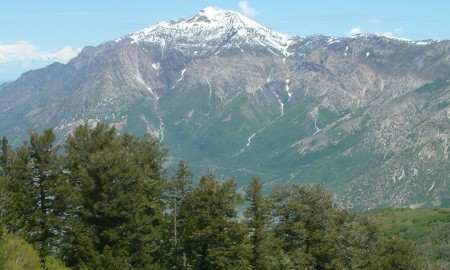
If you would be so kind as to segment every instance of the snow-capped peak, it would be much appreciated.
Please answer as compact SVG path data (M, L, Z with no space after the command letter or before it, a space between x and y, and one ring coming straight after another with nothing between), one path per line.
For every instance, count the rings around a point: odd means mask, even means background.
M194 15L190 18L191 20L200 19L216 20L220 18L226 18L222 21L226 21L227 13L230 13L230 11L222 10L215 7L210 6L201 10L201 11Z
M148 27L134 33L129 36L133 43L147 42L158 43L163 49L169 44L181 50L197 51L197 54L202 54L219 50L234 49L245 50L245 46L253 46L265 48L277 54L282 54L287 55L287 48L291 42L292 36L284 34L271 30L236 12L212 7L207 7L187 19L181 19L176 21L162 22L154 26Z
M239 13L233 11L220 9L215 7L210 6L203 9L196 14L191 17L186 21L191 22L200 22L213 23L226 24L233 23L237 27L241 26L250 27L261 28L259 27L263 27L252 20L244 16Z

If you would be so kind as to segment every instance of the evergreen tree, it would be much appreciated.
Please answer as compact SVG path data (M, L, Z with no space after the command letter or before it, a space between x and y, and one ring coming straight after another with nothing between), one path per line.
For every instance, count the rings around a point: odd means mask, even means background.
M10 152L10 146L8 141L6 137L2 137L1 147L0 160L0 175L5 175L8 173L8 169L7 169L9 162L9 157L8 159Z
M45 257L50 254L52 248L57 248L54 241L58 238L58 223L61 212L59 208L62 204L60 201L59 190L62 181L58 155L59 145L54 146L55 136L53 132L50 128L44 132L41 136L34 132L30 132L30 140L21 147L14 151L9 150L5 151L5 142L3 142L2 158L3 168L7 168L6 177L4 174L3 195L4 199L3 218L7 229L14 233L21 235L25 239L36 246L38 251L41 262L41 266L45 269Z
M263 186L259 178L255 176L252 179L250 184L246 189L246 199L250 204L248 209L243 213L246 218L250 237L251 249L251 261L252 269L256 270L275 269L283 269L284 255L272 234L271 228L270 226L272 222L271 217L271 209L267 199L263 195Z
M159 228L162 221L162 199L164 180L164 166L166 151L153 137L147 136L141 139L137 139L127 134L119 136L114 129L98 124L93 130L86 125L81 126L67 139L65 168L69 173L69 181L73 188L70 216L72 221L72 228L67 240L70 244L65 253L66 259L69 264L78 268L101 269L155 269L159 265L161 233Z
M99 124L94 128L80 126L68 137L64 156L58 156L59 145L54 145L55 136L52 130L47 130L41 135L30 131L30 140L15 150L11 149L6 138L2 138L0 157L0 214L8 233L0 230L0 268L21 268L66 269L51 254L63 258L70 266L80 269L320 269L418 269L417 254L411 242L394 239L380 239L375 226L365 217L351 213L334 205L332 196L319 186L288 185L276 188L268 199L263 194L263 186L256 176L245 190L249 207L244 211L245 223L238 216L237 209L243 201L233 180L218 181L211 171L201 178L197 187L192 186L193 176L186 163L180 162L170 183L166 182L165 164L167 152L150 134L139 139L126 134L119 136L115 129ZM5 248L5 235L13 248L23 247L23 252L18 255L22 261L17 265L10 255L10 248ZM24 242L13 234L18 235L35 246L37 253ZM38 254L33 262L27 260L26 254Z
M182 206L182 212L189 218L185 221L186 233L184 241L184 248L187 253L187 263L188 269L197 269L201 270L212 269L250 269L248 241L245 224L238 221L236 208L243 200L236 191L236 185L233 180L229 179L219 183L211 172L201 178L199 185L187 194Z
M309 211L311 207L324 207L318 204L310 205L304 202L305 198L310 192L305 187L297 185L278 187L272 195L275 219L277 222L274 231L275 235L280 241L283 250L289 258L289 268L302 269L315 269L315 259L311 252L311 234L315 231L314 227L325 225L318 222L317 217L310 215L313 213L319 214L319 211Z
M340 208L334 206L332 196L319 186L302 186L296 184L277 188L272 195L276 223L274 230L275 235L280 241L282 248L289 258L290 268L303 269L366 269L372 265L373 255L376 250L377 240L375 228L365 220Z
M181 207L186 197L190 191L193 178L193 175L185 162L181 161L168 187L168 206L170 214L169 213L170 237L169 242L171 251L168 259L171 269L186 269L186 253L183 247L186 231L185 222L188 217L181 211Z
M386 239L381 242L377 254L377 260L373 260L372 269L399 270L418 270L418 259L417 261L418 254L415 248L411 242L402 240L395 238L390 239Z
M6 188L7 180L9 177L9 169L11 164L10 159L10 155L11 151L10 146L6 137L3 137L2 140L0 158L0 216L4 216L6 203Z

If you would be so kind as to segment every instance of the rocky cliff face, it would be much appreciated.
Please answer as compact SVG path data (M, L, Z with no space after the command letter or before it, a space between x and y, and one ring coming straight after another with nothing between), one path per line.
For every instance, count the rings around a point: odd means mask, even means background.
M96 47L87 47L66 65L56 63L45 68L25 73L17 81L0 86L0 132L16 144L21 142L30 128L39 130L53 126L62 137L83 121L91 123L102 121L116 126L118 130L140 135L150 131L169 148L174 160L185 159L199 174L212 165L218 174L234 177L242 186L255 174L259 174L269 185L294 181L305 183L319 183L337 194L337 200L351 208L366 208L389 205L396 206L439 203L440 198L449 196L448 163L450 120L450 41L407 41L372 35L338 38L319 35L306 37L289 36L266 28L237 13L213 8L207 8L187 19L161 23Z

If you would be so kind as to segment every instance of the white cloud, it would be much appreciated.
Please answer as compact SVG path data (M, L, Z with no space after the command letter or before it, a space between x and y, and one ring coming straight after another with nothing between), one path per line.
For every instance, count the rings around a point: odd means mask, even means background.
M259 15L259 13L254 9L250 6L247 0L241 0L238 4L240 10L242 14L248 17L253 18Z
M360 27L355 27L351 29L348 34L349 36L353 36L359 34L364 33L363 29Z
M15 62L24 62L24 64L31 61L54 62L60 62L65 63L78 54L81 50L81 48L73 48L69 46L66 46L56 51L43 51L39 49L36 45L29 43L25 41L19 41L13 44L0 44L0 63Z
M78 55L78 54L81 50L81 48L73 48L69 46L66 46L55 52L50 52L44 53L41 55L41 59L48 61L56 61L64 63L68 62L71 59Z

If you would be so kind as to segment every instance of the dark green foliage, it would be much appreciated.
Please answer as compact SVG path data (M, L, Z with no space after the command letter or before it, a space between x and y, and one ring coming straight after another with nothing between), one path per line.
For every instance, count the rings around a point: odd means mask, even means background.
M94 269L135 269L157 265L158 255L157 248L161 235L158 228L162 218L163 165L165 160L165 151L153 138L146 136L142 139L137 139L128 135L118 136L113 128L109 129L100 124L92 130L85 125L80 127L68 138L67 143L66 169L70 171L69 180L73 188L72 197L72 203L76 206L71 214L75 221L71 233L73 241L71 245L72 250L67 251L69 265Z
M3 167L5 172L5 180L3 192L4 202L4 210L3 219L7 228L12 232L20 235L37 247L41 261L43 267L45 264L45 258L50 252L49 248L55 244L54 241L59 231L59 222L63 204L62 197L59 192L64 185L62 181L58 154L59 146L54 146L55 136L52 130L46 130L42 136L30 131L30 143L25 143L18 149L10 153L4 150L2 151L6 156L7 163L3 157Z
M450 233L450 215L448 209L437 208L433 209L419 209L415 210L407 209L379 209L373 210L363 213L375 221L375 224L379 229L382 236L388 239L394 239L405 240L413 242L417 248L418 255L417 256L421 267L427 269L447 269L450 265ZM440 266L438 265L447 267L440 268L436 266Z
M400 240L394 238L383 241L378 252L378 256L381 260L377 262L381 265L377 265L378 269L395 270L418 270L419 268L417 258L417 253L412 243L408 241Z
M441 102L436 105L436 109L439 110L443 109L449 106L450 104L450 102L448 101L445 101Z
M2 137L1 147L0 162L0 169L1 174L6 174L7 172L6 167L9 162L7 161L9 160L8 158L10 150L9 142L8 141L6 137Z
M289 258L289 268L300 269L362 269L369 268L373 265L372 254L377 248L376 230L368 221L346 211L334 206L332 196L319 186L302 186L294 184L277 188L272 195L273 208L275 221L274 233L279 240L283 250Z
M292 185L277 187L269 197L263 196L263 185L257 176L244 191L248 206L245 210L241 205L244 201L233 180L217 180L211 171L202 177L197 185L193 185L193 176L186 163L180 162L170 182L165 169L167 151L151 136L136 138L126 134L120 135L113 129L99 123L94 129L82 124L67 139L63 154L54 144L55 136L51 130L47 130L41 136L31 131L29 142L14 150L10 149L7 139L3 137L0 155L0 206L2 221L9 231L20 236L37 248L40 259L39 264L41 268L56 269L65 267L50 255L56 256L75 269L270 269L417 269L416 251L411 242L390 237L386 239L380 238L376 225L364 216L351 213L334 205L332 196L319 186ZM11 260L6 259L0 245L0 264L7 265ZM438 252L443 258L449 251L444 248Z
M188 269L250 269L248 242L245 225L237 219L237 213L236 208L243 201L236 191L236 185L234 181L230 179L221 182L217 181L212 173L208 173L207 175L202 177L198 186L187 195L182 207L182 210L185 215L186 232L184 246L187 253L187 263Z
M271 209L266 197L263 196L263 185L258 177L253 177L251 183L246 189L246 199L250 204L248 209L243 213L247 220L247 224L249 232L251 247L251 260L252 269L258 270L273 269L282 269L286 260L285 256L272 233L271 226Z
M441 90L450 84L446 78L440 78L442 79L437 79L437 80L431 83L424 84L424 85L415 90L415 92L422 94L427 93L433 93L439 90Z
M191 187L193 176L185 162L181 161L168 187L168 206L170 211L168 220L169 224L168 231L171 232L168 240L170 252L168 253L169 257L167 261L168 265L167 266L172 269L186 269L186 252L184 249L183 244L186 239L187 230L186 227L186 221L190 218L182 211L182 207L187 195L191 191Z
M6 137L2 137L2 141L0 157L0 216L3 216L4 214L5 209L4 208L6 204L6 193L3 191L6 191L7 177L9 173L9 168L11 164L9 160L10 158L10 146ZM0 230L2 229L4 228L0 228Z

